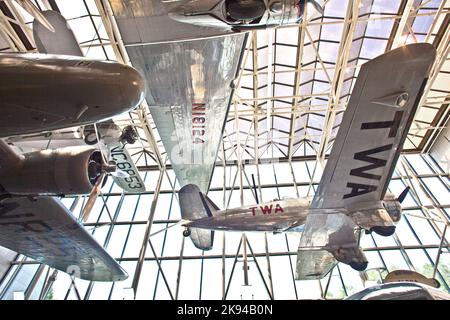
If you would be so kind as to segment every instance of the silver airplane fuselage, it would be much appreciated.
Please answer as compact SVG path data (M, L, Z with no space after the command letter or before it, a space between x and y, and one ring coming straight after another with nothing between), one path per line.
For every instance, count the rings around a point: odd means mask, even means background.
M393 222L399 222L401 214L401 208L400 204L393 194L388 193L383 201L362 203L353 205L348 208L324 208L316 209L310 207L313 198L311 197L276 200L269 202L229 209L214 211L211 216L186 222L184 225L189 228L196 228L227 231L237 231L242 232L247 231L276 232L299 232L303 231L307 217L310 213L319 214L344 214L351 217L364 229L370 230L371 228L369 219L365 219L366 215L384 214L389 215Z
M116 62L93 60L80 57L29 53L21 54L0 54L0 137L42 132L91 123L106 119L135 108L142 102L145 94L145 84L141 75L133 68Z
M213 213L213 216L207 217L186 223L187 227L216 230L237 231L262 231L273 232L296 231L301 231L301 226L305 223L309 210L309 206L312 198L301 198L297 199L292 199L276 200L264 203L217 211Z

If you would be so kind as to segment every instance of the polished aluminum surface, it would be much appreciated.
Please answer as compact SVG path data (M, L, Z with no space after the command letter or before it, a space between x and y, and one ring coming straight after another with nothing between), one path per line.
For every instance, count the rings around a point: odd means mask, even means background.
M348 264L356 270L361 271L367 267L368 261L359 245L360 229L373 231L383 236L391 235L395 230L393 223L399 220L401 207L398 199L391 194L386 194L387 183L390 179L396 162L418 104L436 52L430 44L413 44L389 52L363 65L336 139L333 150L325 168L319 188L311 203L298 200L292 201L292 210L271 210L279 206L289 208L288 203L281 201L258 205L253 208L245 207L222 211L213 211L194 188L190 191L193 195L191 201L180 197L181 212L184 219L196 218L185 226L197 228L244 231L284 231L281 222L288 224L294 216L300 217L298 225L304 224L298 252L297 265L297 279L321 278L331 269L336 260Z
M9 54L0 54L0 108L2 115L0 119L0 137L42 132L95 122L109 118L132 109L139 105L143 99L145 91L144 79L135 69L115 62L101 61L71 56L36 54Z
M187 1L163 2L159 0L109 0L125 45L136 44L143 44L167 42L182 40L190 40L209 37L215 37L233 33L229 28L225 29L220 29L212 27L201 27L191 24L179 22L169 17L168 13L175 7Z
M360 72L347 108L345 113L317 192L312 204L316 208L324 208L351 207L352 203L370 201L378 201L384 198L388 184L418 105L418 100L421 96L423 87L437 52L430 44L418 43L402 47L382 55L364 64ZM406 92L410 98L404 107L397 105L398 97L403 96Z
M244 44L244 35L238 34L230 36L186 42L126 47L132 63L144 76L148 85L146 99L153 119L181 186L191 183L197 184L204 193L208 189L224 127L225 120L229 107L233 90L232 83L235 78Z

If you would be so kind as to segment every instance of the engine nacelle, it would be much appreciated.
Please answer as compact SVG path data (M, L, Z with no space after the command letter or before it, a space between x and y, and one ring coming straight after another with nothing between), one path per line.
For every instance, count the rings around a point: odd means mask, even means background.
M78 147L69 147L51 150L44 150L25 154L19 158L20 160L4 167L0 168L0 185L3 189L3 193L15 195L65 195L84 194L89 193L100 175L103 162L100 151L87 147Z
M387 194L383 201L371 201L352 204L351 207L347 208L349 212L348 215L354 222L358 226L370 232L373 231L382 236L391 236L395 231L395 223L399 221L401 217L402 210L400 202L391 194Z
M390 199L391 197L387 198L385 198L382 202L385 209L388 213L394 223L396 223L401 220L402 213L402 209L401 205L399 201L393 197Z

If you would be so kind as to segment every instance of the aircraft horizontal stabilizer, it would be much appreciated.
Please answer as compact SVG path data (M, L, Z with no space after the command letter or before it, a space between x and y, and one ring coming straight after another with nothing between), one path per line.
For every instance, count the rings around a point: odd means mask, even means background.
M213 246L214 238L214 231L196 228L190 228L189 231L189 235L196 248L200 249L201 250L211 250Z
M47 264L51 267L73 275L82 279L94 281L117 281L124 280L129 276L122 268L84 228L58 199L49 197L38 197L33 199L26 197L14 197L0 201L0 245L29 257L41 263Z

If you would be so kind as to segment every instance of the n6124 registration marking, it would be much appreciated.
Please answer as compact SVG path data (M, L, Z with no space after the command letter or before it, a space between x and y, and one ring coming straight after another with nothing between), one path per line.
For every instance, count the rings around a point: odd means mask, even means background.
M205 143L204 136L206 134L205 125L206 120L205 111L205 104L203 103L193 103L192 108L192 142L195 144L201 144Z
M367 172L368 171L379 168L385 167L388 161L381 156L373 156L383 152L392 150L394 144L390 143L382 146L358 152L354 154L353 158L366 163L366 165L356 168L351 169L348 175L371 180L379 181L383 176ZM388 138L396 138L404 111L398 111L394 114L394 118L390 121L383 121L362 123L361 130L389 129ZM376 191L378 187L377 185L368 183L362 183L348 182L346 186L350 191L342 197L345 199L366 194L367 193Z

